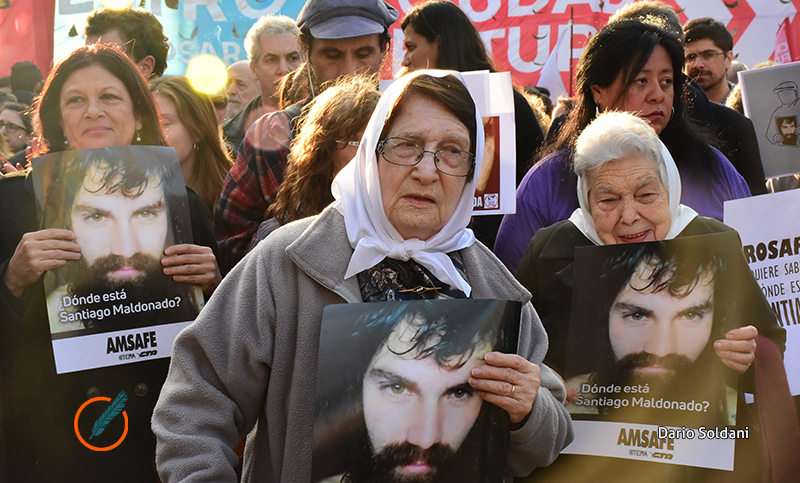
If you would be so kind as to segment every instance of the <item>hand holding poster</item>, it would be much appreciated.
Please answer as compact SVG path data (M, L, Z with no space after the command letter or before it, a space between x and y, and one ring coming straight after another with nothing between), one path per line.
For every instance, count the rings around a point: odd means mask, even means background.
M520 308L519 303L490 300L429 300L421 301L333 305L325 308L320 339L314 426L314 446L312 460L312 481L339 475L327 481L359 482L392 481L399 477L418 477L420 481L502 481L508 444L508 413L497 406L483 401L469 383L471 369L485 364L482 357L490 351L514 352L517 344Z
M577 439L563 452L606 456L732 470L734 439L749 438L748 430L736 429L737 373L725 365L715 350L714 342L725 337L730 330L747 324L747 283L742 283L741 256L734 232L648 243L581 248L575 250L575 286L570 324L566 381L579 391L579 399L568 407L573 417Z
M194 319L203 304L202 294L198 287L178 283L163 273L161 262L165 248L179 243L191 243L187 197L180 166L173 149L162 147L126 146L122 147L58 152L34 159L34 183L38 203L43 208L42 228L71 230L81 250L81 258L45 274L45 290L57 369L59 373L136 361L145 358L169 357L172 340L178 331Z

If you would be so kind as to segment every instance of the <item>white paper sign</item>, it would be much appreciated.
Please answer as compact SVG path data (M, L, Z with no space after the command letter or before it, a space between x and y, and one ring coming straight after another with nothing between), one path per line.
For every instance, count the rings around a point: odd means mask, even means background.
M724 222L739 232L747 261L764 294L775 312L779 324L786 329L787 338L784 359L788 381L792 395L800 395L800 225L797 221L797 215L800 211L800 189L724 202Z
M749 430L732 430L728 428L681 428L640 424L600 421L579 421L572 422L575 436L574 441L561 452L567 454L577 454L594 455L644 461L651 461L732 471L734 462L734 449L735 439L749 439Z
M751 119L755 128L765 176L772 177L800 173L800 143L798 135L800 131L800 61L789 64L739 72L745 115Z

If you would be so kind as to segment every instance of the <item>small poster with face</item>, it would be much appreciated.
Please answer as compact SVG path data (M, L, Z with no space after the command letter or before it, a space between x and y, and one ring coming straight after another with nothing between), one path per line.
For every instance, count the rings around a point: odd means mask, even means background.
M178 283L162 272L161 260L167 247L192 241L187 195L179 162L173 148L149 146L123 146L52 153L33 160L34 185L38 204L42 212L41 229L64 229L72 231L81 250L81 259L68 262L66 266L46 272L44 281L50 330L58 374L170 356L172 342L179 331L193 321L204 303L200 287Z
M517 301L451 299L331 305L324 309L320 341L315 409L311 481L359 483L384 481L435 482L455 481L502 482L509 442L509 420L506 411L481 399L468 382L472 368L485 364L483 356L492 351L516 353L521 306Z
M714 350L714 341L724 338L728 330L749 324L741 322L753 313L752 301L760 295L744 262L735 232L730 232L654 242L576 248L574 289L568 339L565 381L579 392L578 400L568 406L575 430L575 440L564 452L732 470L735 439L750 438L746 430L736 428L738 374L724 364Z
M800 90L798 86L800 79L800 62L738 72L742 89L742 98L745 115L751 119L755 128L765 175L767 178L800 173L800 142L797 137L800 133Z
M484 131L484 151L479 172L476 173L477 183L473 203L473 215L480 215L514 213L516 206L516 137L514 111L513 88L510 73L467 72L462 74L478 105L477 107L482 116Z

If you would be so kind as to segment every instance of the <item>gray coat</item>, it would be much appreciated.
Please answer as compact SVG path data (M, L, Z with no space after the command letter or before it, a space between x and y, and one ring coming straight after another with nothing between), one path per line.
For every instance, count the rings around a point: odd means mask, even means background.
M188 481L235 482L236 450L238 439L247 436L243 474L243 482L310 482L314 401L318 346L323 307L330 304L363 302L356 277L343 278L352 253L341 214L330 206L319 215L281 227L255 248L223 281L194 324L181 333L175 343L168 377L153 416L152 427L157 437L157 466L164 482ZM572 438L571 420L562 403L566 392L557 377L542 364L541 386L525 426L512 433L505 478L528 475L535 467L549 464ZM526 291L484 245L476 243L460 252L474 297L523 301L518 353L538 365L547 351L547 337Z

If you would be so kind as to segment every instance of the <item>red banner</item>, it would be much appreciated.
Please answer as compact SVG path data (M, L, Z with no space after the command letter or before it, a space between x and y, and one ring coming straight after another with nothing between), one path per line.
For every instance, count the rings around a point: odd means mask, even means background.
M498 68L510 71L514 82L521 85L537 85L542 70L563 29L567 28L572 11L574 15L574 33L571 50L568 42L563 42L558 57L558 70L562 76L565 87L569 89L569 62L577 63L589 37L606 23L609 17L632 0L452 0L468 15L480 32ZM699 17L713 17L723 22L734 37L734 52L738 59L750 67L772 57L774 45L773 39L782 20L788 18L788 24L800 29L800 16L795 15L800 8L800 0L739 0L733 1L661 0L677 11L682 24ZM399 21L391 27L393 42L392 51L394 71L398 70L405 51L402 43L402 32ZM400 20L417 4L424 0L386 0L400 11ZM795 56L800 55L800 39L787 37Z
M55 0L0 0L0 76L6 76L10 74L11 67L14 63L22 61L30 61L34 63L41 69L45 77L52 66L53 52L53 32L55 9Z
M780 63L788 63L794 61L794 56L792 55L791 30L789 20L787 17L782 23L776 35L776 43L774 57L774 61Z

